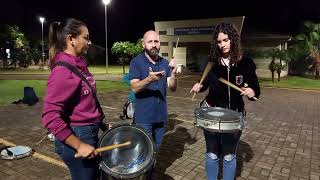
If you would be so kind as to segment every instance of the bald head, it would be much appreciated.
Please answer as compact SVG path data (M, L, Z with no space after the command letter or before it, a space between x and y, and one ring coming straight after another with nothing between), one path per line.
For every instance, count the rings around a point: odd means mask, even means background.
M156 31L152 30L150 30L146 32L143 36L143 40L145 43L145 40L149 39L151 37L158 37L159 39L159 35Z
M145 51L152 59L156 59L158 56L160 49L160 39L159 35L156 31L150 30L145 33L143 37L143 47Z

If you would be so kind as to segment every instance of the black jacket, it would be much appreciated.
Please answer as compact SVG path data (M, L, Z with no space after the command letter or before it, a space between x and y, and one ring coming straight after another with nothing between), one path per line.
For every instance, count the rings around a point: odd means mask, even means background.
M245 83L251 88L255 91L255 97L258 98L260 94L260 88L258 80L256 73L256 66L252 59L247 57L243 57L241 61L238 62L231 65L229 73L228 72L228 68L220 63L218 64L216 63L208 74L203 83L203 88L202 86L201 92L209 88L209 92L207 96L206 95L206 100L210 106L214 106L231 109L241 112L244 110L244 102L240 93L240 92L224 84L217 79L221 77L235 85L241 88L245 86ZM250 100L254 100L251 97Z

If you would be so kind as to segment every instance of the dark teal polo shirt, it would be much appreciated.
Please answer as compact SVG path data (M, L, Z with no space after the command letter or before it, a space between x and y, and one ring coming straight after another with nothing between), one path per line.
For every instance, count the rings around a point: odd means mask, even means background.
M134 79L138 79L142 80L146 78L149 74L149 67L151 67L154 72L165 71L165 75L159 80L151 83L147 85L145 89L140 92L135 94L136 98L134 115L135 117L135 122L142 123L152 123L167 122L168 115L167 108L166 94L167 84L167 77L171 76L171 69L167 60L159 56L158 60L155 64L151 63L145 55L145 52L132 59L130 65L129 78L130 80Z

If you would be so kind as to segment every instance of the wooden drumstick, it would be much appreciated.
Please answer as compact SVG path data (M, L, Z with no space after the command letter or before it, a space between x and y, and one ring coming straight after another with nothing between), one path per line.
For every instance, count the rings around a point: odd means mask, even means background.
M96 151L100 153L101 152L102 152L116 148L129 145L131 144L131 141L128 141L128 142L120 144L115 144L103 147L96 149Z
M214 63L210 61L209 61L205 68L204 72L201 78L199 84L200 82L200 86L202 84L205 78L213 66ZM192 97L192 101L193 101L197 93L195 91Z
M223 83L235 89L236 90L237 90L242 93L244 91L242 89L228 81L222 78L219 78L218 80ZM254 100L258 100L258 98L254 97L253 98Z
M176 57L175 56L176 50L178 46L179 40L179 36L178 39L177 38L175 49L174 49L172 58Z

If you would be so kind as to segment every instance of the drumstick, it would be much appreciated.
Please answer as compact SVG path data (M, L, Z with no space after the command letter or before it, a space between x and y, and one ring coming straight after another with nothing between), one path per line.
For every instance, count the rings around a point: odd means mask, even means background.
M120 144L115 144L103 147L96 149L96 151L100 153L101 152L109 150L120 147L130 145L131 143L131 141L128 141L128 142Z
M219 78L218 80L223 83L235 89L236 90L237 90L242 93L244 91L242 89L228 81L222 78ZM253 98L254 100L258 100L258 98L254 97Z
M205 78L213 66L213 62L209 61L205 68L204 72L201 78L199 84L200 82L200 86L202 84ZM192 101L193 101L196 95L196 93L195 91L192 97Z
M179 37L178 37L175 48L173 52L173 57L172 55L173 59L175 56L176 50L178 46L179 41Z

